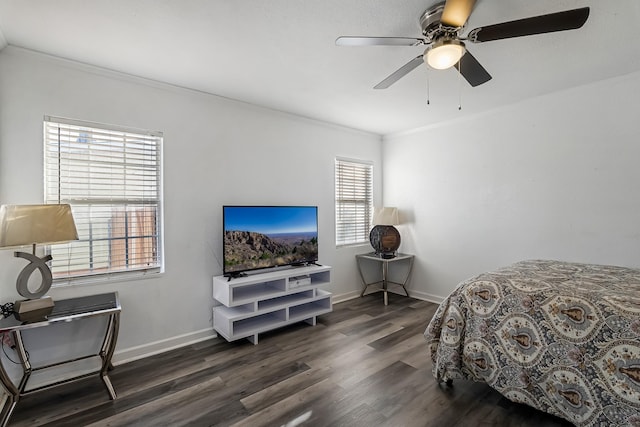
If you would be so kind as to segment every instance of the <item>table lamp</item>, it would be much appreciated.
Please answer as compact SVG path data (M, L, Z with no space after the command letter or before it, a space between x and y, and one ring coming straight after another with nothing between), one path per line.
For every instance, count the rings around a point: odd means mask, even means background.
M18 293L27 300L15 301L13 310L16 318L21 321L30 322L44 319L53 309L54 303L51 297L44 296L49 290L52 284L52 275L51 271L46 263L52 259L51 255L40 257L36 256L36 244L50 244L67 242L73 240L78 240L78 236L70 205L66 204L45 204L41 205L0 205L0 246L5 248L32 245L32 253L22 252L15 252L14 256L26 259L31 262L18 274L16 286ZM42 280L40 285L35 291L31 291L28 286L29 278L36 269L40 271Z
M394 226L399 224L397 207L384 207L379 209L374 210L373 224L374 226L370 232L370 242L375 251L376 255L386 259L394 258L401 242L401 238L399 232Z

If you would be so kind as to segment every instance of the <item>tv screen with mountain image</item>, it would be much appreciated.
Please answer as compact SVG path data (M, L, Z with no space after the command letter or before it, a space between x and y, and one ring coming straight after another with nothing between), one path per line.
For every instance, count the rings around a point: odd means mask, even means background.
M236 275L247 271L282 266L313 263L318 260L318 223L316 206L223 206L224 246L224 275Z

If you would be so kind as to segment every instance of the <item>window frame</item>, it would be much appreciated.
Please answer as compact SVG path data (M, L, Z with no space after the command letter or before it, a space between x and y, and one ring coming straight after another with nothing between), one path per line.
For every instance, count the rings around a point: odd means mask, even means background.
M369 234L373 217L374 207L373 198L374 166L372 161L362 160L340 157L336 157L334 181L335 185L335 237L336 247L358 246L369 243ZM354 169L351 176L340 175L345 171L345 167L350 167ZM345 180L351 180L352 188L347 189L344 184ZM350 190L352 198L345 197L345 190ZM358 177L355 169L359 168L362 176ZM362 209L361 216L358 212L358 206ZM351 222L352 231L347 230Z
M76 220L80 240L60 245L49 246L45 249L48 254L54 253L52 264L54 286L128 280L151 277L164 273L164 261L163 132L58 117L46 115L43 121L44 175L44 203L70 203ZM84 152L80 147L80 153L88 156L103 144L118 157L113 163L114 175L106 175L109 179L120 178L119 190L112 192L92 183L97 180L96 162L91 156L83 160L73 159L71 145L85 142L89 144ZM90 254L98 244L108 247L106 267L95 267L91 254L87 260L77 255L84 250L77 247L81 243L86 245ZM87 131L87 141L81 141L78 135L75 140L68 136L65 142L68 155L64 155L60 132L57 140L48 136L50 127L80 134ZM105 223L97 224L93 217L92 209L108 213L106 221L111 222L105 229ZM108 237L95 238L83 232L85 226L108 233ZM84 178L84 195L70 188ZM139 173L142 178L132 178L128 175L137 167L146 170ZM123 235L116 235L114 223L123 218L123 222L119 222ZM72 267L73 261L84 261L86 268ZM141 254L145 261L138 260L132 253ZM67 175L63 176L62 168L68 167ZM60 263L60 256L66 252L67 256ZM71 179L71 172L77 172L85 168ZM121 260L116 260L118 250ZM67 271L59 266L66 265Z

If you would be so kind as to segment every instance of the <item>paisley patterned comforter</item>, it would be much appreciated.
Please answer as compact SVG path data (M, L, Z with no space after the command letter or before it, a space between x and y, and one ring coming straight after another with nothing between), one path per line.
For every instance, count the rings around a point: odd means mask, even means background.
M425 331L433 362L433 374L440 382L462 378L485 382L512 401L523 403L563 418L579 426L640 426L640 270L618 267L535 260L520 262L496 271L485 273L461 283L441 305Z

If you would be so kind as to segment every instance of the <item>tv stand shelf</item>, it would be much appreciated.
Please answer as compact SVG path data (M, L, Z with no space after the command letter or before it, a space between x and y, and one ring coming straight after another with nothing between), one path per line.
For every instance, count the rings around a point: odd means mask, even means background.
M215 301L213 309L213 325L215 330L226 339L230 341L246 338L254 344L258 344L258 334L290 324L304 321L312 325L316 325L316 316L332 311L331 293L318 288L330 283L330 266L318 266L314 265L284 269L234 278L219 276L213 277L213 297Z

